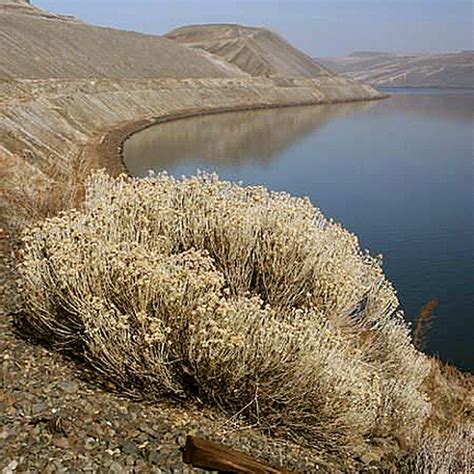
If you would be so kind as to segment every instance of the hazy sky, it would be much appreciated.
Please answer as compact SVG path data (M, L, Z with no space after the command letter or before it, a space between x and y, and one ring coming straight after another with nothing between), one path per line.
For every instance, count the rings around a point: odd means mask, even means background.
M379 50L399 52L417 52L450 51L472 48L473 9L471 0L32 0L36 5L54 12L75 15L90 23L155 34L162 34L178 26L189 24L214 23L237 23L255 26L267 26L282 34L294 44L314 56L344 55L355 50Z

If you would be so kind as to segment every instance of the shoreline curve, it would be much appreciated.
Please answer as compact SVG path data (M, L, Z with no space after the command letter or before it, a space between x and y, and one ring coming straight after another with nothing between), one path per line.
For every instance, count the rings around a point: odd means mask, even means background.
M125 163L124 148L126 141L134 135L154 126L165 123L208 115L208 116L234 112L239 112L257 110L290 108L293 107L305 107L321 105L331 105L381 100L391 97L391 94L382 94L379 96L360 99L302 102L275 104L254 104L245 106L243 105L211 108L207 109L195 108L166 114L159 116L134 120L110 129L102 134L98 142L89 143L88 147L87 154L96 156L108 171L114 176L125 174L132 176Z

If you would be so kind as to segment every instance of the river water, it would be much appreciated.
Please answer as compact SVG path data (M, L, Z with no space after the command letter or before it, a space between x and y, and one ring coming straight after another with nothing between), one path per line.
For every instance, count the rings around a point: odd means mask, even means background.
M473 129L474 91L423 89L390 89L391 98L380 101L230 113L185 119L154 126L131 137L124 146L125 163L132 175L143 177L151 170L157 172L165 170L176 176L194 174L197 169L215 171L223 178L250 184L263 184L272 189L310 197L314 205L358 235L362 246L375 254L383 253L385 272L396 288L407 319L412 320L422 306L434 297L439 300L432 327L428 335L427 351L464 369L474 371L474 280L473 221L474 213L473 190Z

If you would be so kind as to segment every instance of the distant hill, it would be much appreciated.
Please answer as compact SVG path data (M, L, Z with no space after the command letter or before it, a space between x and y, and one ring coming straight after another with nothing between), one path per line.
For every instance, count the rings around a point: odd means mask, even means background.
M349 57L362 58L368 58L387 57L395 57L396 55L391 53L375 51L356 51L350 54L349 53Z
M10 78L61 79L84 77L121 78L148 78L171 77L183 78L202 77L231 77L248 76L236 68L201 51L185 47L167 38L88 25L74 18L56 15L31 6L28 1L14 0L0 0L0 79Z
M294 47L288 42L277 34L265 28L246 27L230 24L220 24L216 25L200 25L183 27L172 31L165 36L178 42L197 49L202 49L227 61L252 76L311 78L334 75L324 67L309 56Z
M356 52L346 57L319 58L318 60L332 71L357 80L377 86L434 87L446 88L450 87L457 88L474 88L474 51L462 51L454 53L422 55L418 54L408 55L398 55L380 52Z

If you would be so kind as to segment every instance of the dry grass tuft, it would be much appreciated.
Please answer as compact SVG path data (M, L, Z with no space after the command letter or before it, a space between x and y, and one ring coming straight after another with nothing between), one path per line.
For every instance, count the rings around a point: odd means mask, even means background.
M99 172L87 183L84 207L49 219L24 234L24 255L20 270L26 320L36 333L59 348L81 354L104 376L127 392L157 396L194 397L224 409L231 415L238 413L265 430L322 449L340 453L349 451L356 442L374 437L400 435L414 444L430 414L430 404L421 387L430 369L429 360L412 345L409 329L398 309L396 293L384 275L379 260L361 251L356 237L322 215L308 200L270 192L261 187L242 187L206 174L178 181L164 174L144 181L123 177L115 180Z
M435 309L438 304L438 299L432 299L425 305L421 309L415 320L415 326L413 334L413 341L415 346L420 350L424 348L426 341L426 332L430 329L433 319L433 314Z
M432 407L431 414L424 429L429 432L453 432L465 430L465 426L470 427L474 424L474 375L467 372L463 372L436 359L431 358L431 370L423 385L423 389L429 396Z
M0 191L0 225L7 228L16 235L24 228L46 218L54 216L60 212L80 205L84 196L84 183L87 177L91 172L91 168L80 161L63 165L57 164L44 165L41 169L18 156L11 156L0 165L0 180L3 185Z

